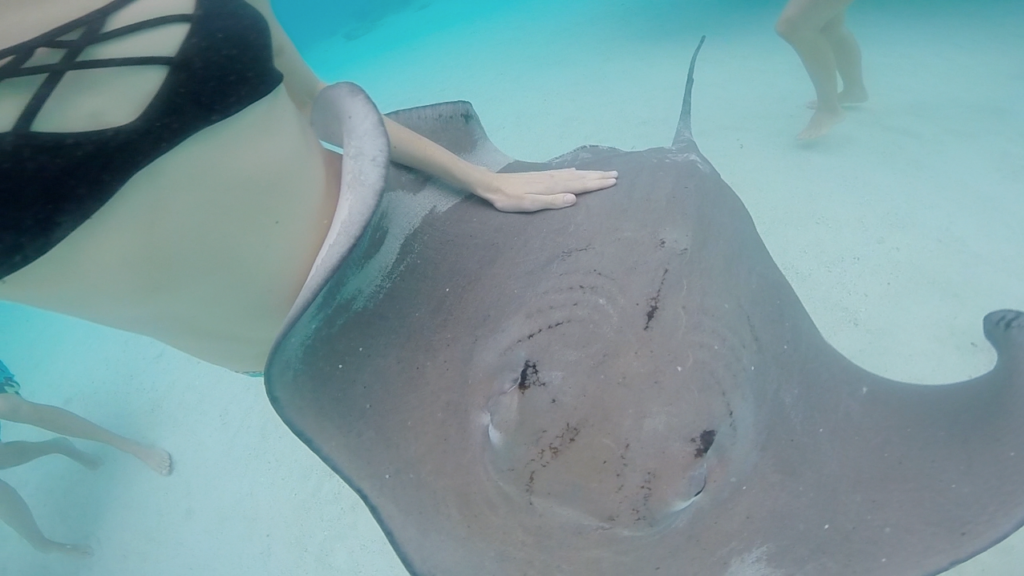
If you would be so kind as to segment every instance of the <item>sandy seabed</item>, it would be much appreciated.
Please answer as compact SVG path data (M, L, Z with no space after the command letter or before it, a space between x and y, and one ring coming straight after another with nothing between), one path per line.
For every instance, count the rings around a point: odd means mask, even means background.
M458 98L473 101L493 141L513 157L542 161L586 142L636 150L669 143L678 113L689 55L701 33L709 36L698 65L694 102L694 134L702 150L745 202L771 252L828 340L855 362L887 377L923 383L960 381L988 370L995 356L981 334L981 316L998 308L1024 309L1024 135L1019 96L1024 93L1024 4L992 1L984 6L911 2L894 9L880 1L860 0L850 9L849 24L862 43L871 102L849 113L847 121L817 143L801 144L793 139L811 113L802 106L813 94L797 58L771 29L781 2L743 11L741 2L564 0L556 3L527 0L500 9L465 0L438 0L421 10L392 16L355 42L323 42L305 55L326 81L346 79L361 83L384 111ZM39 555L0 526L0 575L303 575L398 576L405 573L383 536L356 496L285 428L265 400L261 382L205 364L155 342L62 317L0 304L0 356L18 376L30 400L63 406L127 435L164 446L175 455L176 473L165 479L112 449L79 443L108 461L98 472L88 472L63 459L50 458L1 473L29 502L45 532L55 539L90 543L97 555L86 562ZM1012 576L1024 561L1024 532L948 573L958 576ZM3 423L4 440L47 438L35 429Z

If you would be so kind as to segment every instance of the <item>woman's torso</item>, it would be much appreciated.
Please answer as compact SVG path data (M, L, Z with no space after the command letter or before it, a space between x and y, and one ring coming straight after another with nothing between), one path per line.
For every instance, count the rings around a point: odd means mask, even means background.
M0 281L0 297L153 337L193 355L236 370L260 370L274 338L304 280L329 227L337 198L339 167L335 156L322 149L307 122L280 85L240 111L197 132L135 173L99 210L43 256ZM167 66L136 66L79 72L75 78L66 75L34 121L33 129L44 132L78 132L124 125L142 114L167 77ZM0 47L25 41L107 4L106 0L47 1L21 0L0 6ZM175 55L189 31L189 24L171 24L111 40L92 49L101 57ZM108 29L156 17L194 12L197 0L137 0L107 19ZM33 87L26 83L2 86L9 81L0 82L0 132L9 130Z

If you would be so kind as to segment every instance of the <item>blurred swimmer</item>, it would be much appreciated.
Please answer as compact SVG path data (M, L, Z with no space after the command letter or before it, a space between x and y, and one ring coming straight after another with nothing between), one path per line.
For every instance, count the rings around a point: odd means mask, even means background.
M20 385L6 366L0 361L0 419L35 426L64 436L40 442L22 441L0 442L0 470L19 466L41 457L53 454L62 455L91 470L98 468L104 462L98 457L87 453L74 446L66 436L104 443L133 456L161 475L169 475L172 470L171 454L159 448L145 445L116 434L61 408L29 402L20 396ZM49 539L42 533L25 501L16 490L0 479L0 519L39 551L77 556L92 556L89 546L62 543Z
M797 52L813 84L818 99L808 104L815 110L808 124L797 137L801 139L812 139L823 135L844 119L843 105L859 104L867 101L868 95L863 79L860 48L852 33L845 25L845 12L853 0L789 0L776 24L776 30ZM843 83L841 93L838 86L837 72Z

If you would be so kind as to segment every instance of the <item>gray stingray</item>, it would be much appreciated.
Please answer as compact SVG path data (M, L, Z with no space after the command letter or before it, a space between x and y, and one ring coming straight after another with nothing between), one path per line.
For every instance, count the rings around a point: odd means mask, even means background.
M689 131L693 62L673 145L634 153L588 145L540 165L510 160L489 141L471 105L454 102L394 112L390 117L478 164L510 172L554 168L619 170L617 187L581 197L573 209L509 216L389 161L386 134L372 104L356 86L342 83L324 90L313 116L321 138L344 146L346 155L337 225L265 369L270 402L291 429L362 497L410 573L422 576L791 576L934 575L985 550L1017 529L1024 518L1024 313L1003 310L985 316L984 332L999 354L994 370L976 379L940 387L893 382L857 367L825 341L766 249L741 201L698 149Z

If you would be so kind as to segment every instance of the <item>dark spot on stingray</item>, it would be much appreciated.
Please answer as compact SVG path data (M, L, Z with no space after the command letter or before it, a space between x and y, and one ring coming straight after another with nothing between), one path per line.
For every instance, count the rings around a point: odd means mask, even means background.
M698 438L692 438L691 442L699 444L695 450L694 454L696 458L703 458L707 453L713 444L716 436L716 430L704 430Z
M588 251L594 248L590 245L584 246L586 247L565 250L560 253L559 258L560 260L564 260L570 257L576 253Z
M752 321L749 314L747 314L746 319L750 333L754 341L755 349L760 350L761 346L761 343L756 330Z
M559 434L555 436L554 441L550 443L547 449L551 456L551 461L558 457L563 448L574 442L580 431L579 427L571 424L567 423L564 428Z
M666 245L666 240L664 239L660 239L659 242L659 248L664 248Z
M568 321L560 321L549 325L545 328L539 329L531 333L526 336L525 340L529 340L538 335L545 330L555 328L560 326L566 323ZM520 339L519 342L523 342Z
M646 320L644 328L645 331L649 331L651 322L656 314L659 308L659 300L657 296L648 301L649 308L646 314Z
M540 380L536 362L526 360L520 373L517 385L520 392L523 393L529 388L537 386L546 386L546 383Z
M696 497L702 494L707 485L706 486L706 481L697 491L692 497Z
M464 123L468 125L469 124L475 119L474 115L468 112L465 112L461 114L461 118L463 119Z
M661 280L655 296L654 296L648 300L648 310L646 314L646 320L644 328L644 331L649 331L651 323L659 309L661 292L667 276L668 269L664 269Z
M652 485L656 476L653 471L646 472L640 488L642 492L642 504L646 509L649 505L653 490ZM643 513L639 519L646 517Z

